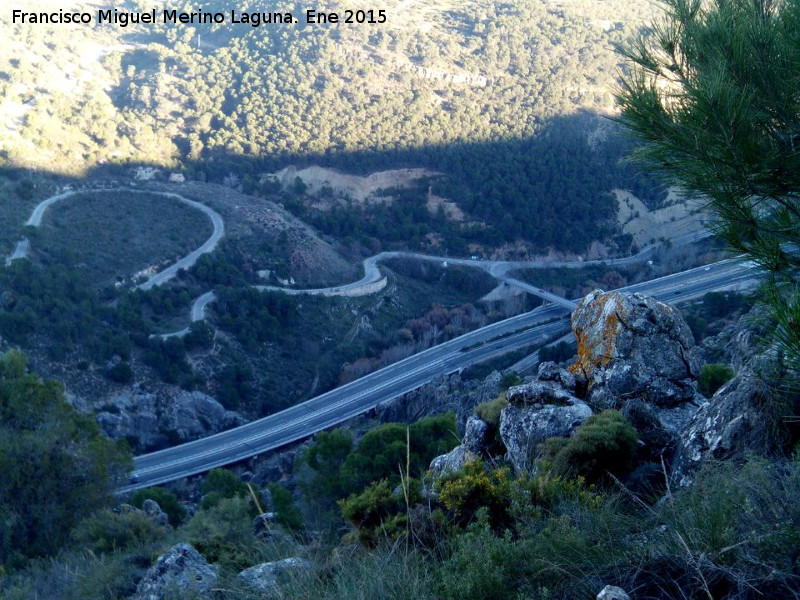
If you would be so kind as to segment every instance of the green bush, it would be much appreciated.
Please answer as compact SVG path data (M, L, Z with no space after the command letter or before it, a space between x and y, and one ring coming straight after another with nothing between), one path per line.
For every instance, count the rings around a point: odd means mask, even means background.
M522 379L518 373L512 371L504 374L501 378L499 384L500 390L504 391L513 386L518 385L522 383Z
M408 521L406 513L405 497L402 489L393 489L385 479L368 485L364 491L359 494L355 494L340 502L342 516L356 528L359 534L359 540L364 544L371 547L382 541L398 538L405 534ZM410 487L410 501L416 503L419 499L419 483L415 481Z
M545 443L545 449L555 450L551 465L554 472L561 475L583 476L588 482L596 482L604 478L607 472L619 476L627 472L632 465L633 456L638 440L637 432L625 419L618 410L607 410L589 418L585 423L580 426L566 442L555 440Z
M179 525L185 516L186 512L184 507L180 503L175 494L163 488L156 487L140 490L134 493L130 501L131 505L141 509L145 500L150 499L154 500L167 515L171 525L175 527Z
M120 383L129 383L133 378L133 372L129 364L123 361L118 363L111 368L107 370L106 375L113 381Z
M505 455L506 449L501 438L499 426L501 413L508 405L506 398L506 392L502 391L498 397L493 400L479 404L475 409L476 415L490 426L487 436L489 441L488 448L488 452L490 456L499 457Z
M408 459L411 476L420 475L426 471L432 459L451 450L458 444L454 414L448 414L425 418L409 426L397 423L384 424L369 431L353 449L349 434L338 430L328 433L320 433L315 444L305 451L301 460L316 472L304 489L308 497L327 497L334 501L361 492L372 482L386 479L390 485L399 484L401 467L405 474Z
M232 570L241 570L254 564L258 550L252 524L255 511L252 500L239 496L224 498L212 507L200 509L181 530L182 537L190 543L211 562L215 562Z
M482 403L475 407L475 411L476 415L492 427L499 427L501 411L508 406L505 391L498 396L498 397L493 400Z
M726 383L734 377L734 372L727 365L716 363L714 364L706 364L702 366L698 381L698 389L700 393L709 398Z
M82 521L74 528L71 534L73 541L81 547L90 549L96 553L103 553L123 551L132 546L143 546L162 538L165 532L164 528L158 525L147 515L135 511L117 513L104 509L93 514Z
M476 460L466 464L461 471L446 476L438 482L439 501L453 517L456 523L464 526L474 521L480 509L486 513L492 527L499 530L507 526L509 519L509 510L511 502L511 481L510 472L506 468L487 470L481 460Z
M25 356L14 350L0 356L0 504L0 562L11 568L23 565L28 557L52 555L69 539L70 529L92 511L109 506L113 499L113 484L121 481L131 466L130 455L125 445L113 443L101 433L93 417L80 414L65 400L62 386L54 382L44 382L27 371Z
M277 514L277 522L291 531L300 531L303 526L303 520L302 515L293 502L291 493L284 487L277 483L271 483L267 486L270 492L274 509Z

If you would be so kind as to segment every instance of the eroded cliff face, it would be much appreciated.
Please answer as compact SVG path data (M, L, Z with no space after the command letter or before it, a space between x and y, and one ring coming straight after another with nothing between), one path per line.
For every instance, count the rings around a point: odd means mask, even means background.
M678 310L669 305L638 293L602 292L598 290L591 293L580 301L572 317L572 329L577 341L578 355L570 370L586 388L586 400L594 409L620 408L626 399L638 397L658 407L672 407L694 400L696 393L696 379L699 373L699 362L693 350L695 343L691 332Z

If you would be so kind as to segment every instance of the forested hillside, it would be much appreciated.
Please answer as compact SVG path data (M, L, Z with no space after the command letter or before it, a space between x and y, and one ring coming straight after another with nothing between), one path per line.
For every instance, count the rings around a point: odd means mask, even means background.
M593 239L613 233L615 206L607 192L613 187L633 188L649 201L657 202L658 188L637 178L620 159L630 147L611 123L596 115L611 112L613 85L620 64L611 47L636 31L650 8L644 1L596 3L580 0L562 2L470 0L466 3L387 1L385 24L309 25L303 20L305 6L279 2L271 10L292 13L300 23L263 25L157 25L84 27L70 25L27 27L3 22L0 87L5 110L15 118L1 136L3 159L13 166L42 166L76 174L99 165L151 164L184 169L194 178L220 182L234 173L246 191L271 192L261 175L290 164L321 164L353 173L402 166L424 166L444 175L434 180L433 192L458 202L469 217L461 224L436 223L425 210L407 215L419 236L443 230L450 248L459 249L465 241L496 245L522 236L538 249L552 245L579 251ZM230 12L223 0L205 0L192 9ZM351 227L340 232L347 235L377 234ZM335 2L326 8L338 11L347 3ZM418 202L428 191L424 185L417 191ZM146 4L133 2L125 8L138 9ZM48 36L32 35L47 28Z

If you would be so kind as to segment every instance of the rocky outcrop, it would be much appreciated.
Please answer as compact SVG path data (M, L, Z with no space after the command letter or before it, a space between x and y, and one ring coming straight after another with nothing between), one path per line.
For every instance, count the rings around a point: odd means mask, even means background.
M459 471L469 462L484 455L487 449L489 430L489 425L473 414L467 421L465 433L462 443L449 452L434 458L429 467L435 479L450 473Z
M507 458L518 472L531 468L538 452L538 446L548 437L568 437L581 424L593 414L591 408L585 403L560 386L560 382L538 380L527 384L510 388L507 395L509 406L502 410L500 421L500 434L507 451Z
M189 543L179 543L158 558L156 562L146 573L138 585L133 600L165 600L176 597L211 598L212 587L216 584L218 577L216 567L211 566Z
M281 598L280 585L294 574L311 571L312 566L309 561L295 557L291 557L282 560L260 564L242 571L237 575L237 579L253 590L261 594L266 598Z
M272 525L274 525L278 514L274 512L266 512L260 514L253 519L252 524L253 533L258 535L271 529Z
M142 505L143 512L149 516L157 525L165 526L169 523L168 516L163 511L156 501L147 498Z
M673 476L682 486L691 483L692 472L706 459L728 459L751 454L767 455L778 450L784 441L775 429L776 422L774 401L768 386L751 371L747 370L735 377L716 392L712 399L701 407L680 434L673 466Z
M221 404L206 394L181 390L171 396L134 390L129 390L117 394L104 402L96 414L96 418L106 434L113 439L137 439L144 450L163 446L168 443L182 442L206 436L245 423L245 419L236 413L225 409Z
M694 340L690 330L677 310L652 298L636 293L611 292L605 293L598 290L581 299L572 317L572 328L577 340L578 359L570 368L587 390L587 401L594 409L619 408L625 398L639 397L658 407L670 407L694 400L699 363L693 352Z
M485 452L488 443L489 425L481 419L476 416L471 416L468 420L466 424L465 432L462 444L467 450L477 455Z

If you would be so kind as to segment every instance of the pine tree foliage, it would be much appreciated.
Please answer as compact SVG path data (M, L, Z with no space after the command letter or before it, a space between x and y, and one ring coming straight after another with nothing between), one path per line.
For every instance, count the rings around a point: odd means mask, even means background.
M781 0L665 0L666 16L620 50L633 67L625 76L617 98L623 113L619 119L646 143L637 156L656 166L670 181L701 197L715 218L714 229L735 250L746 255L771 275L764 296L777 321L776 339L796 362L800 359L800 305L798 283L800 268L800 51L800 2Z

